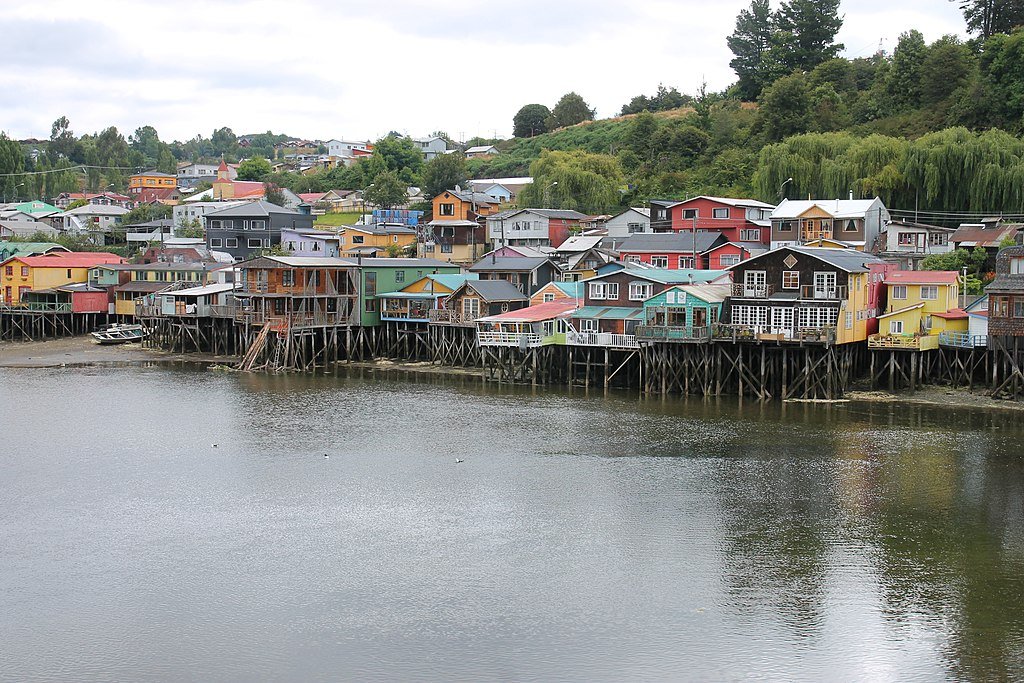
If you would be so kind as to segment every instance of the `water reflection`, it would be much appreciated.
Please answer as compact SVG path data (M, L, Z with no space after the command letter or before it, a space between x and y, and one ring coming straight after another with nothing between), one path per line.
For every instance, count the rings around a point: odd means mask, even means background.
M632 394L483 387L473 378L395 380L378 376L266 376L160 369L0 370L0 397L18 396L0 414L6 449L0 450L0 544L11 549L0 568L0 632L5 633L0 679L183 678L730 679L754 675L776 679L1021 679L1024 635L1024 475L1016 414L880 404L763 404L725 399L641 399Z

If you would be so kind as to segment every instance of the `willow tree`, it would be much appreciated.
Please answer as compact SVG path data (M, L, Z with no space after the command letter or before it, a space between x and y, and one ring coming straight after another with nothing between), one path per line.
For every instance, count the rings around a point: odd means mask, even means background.
M530 174L535 181L523 189L518 198L518 206L523 207L534 207L572 209L584 212L606 212L618 206L621 195L620 190L625 184L624 176L617 158L609 155L588 153L580 150L566 151L545 150L530 166Z

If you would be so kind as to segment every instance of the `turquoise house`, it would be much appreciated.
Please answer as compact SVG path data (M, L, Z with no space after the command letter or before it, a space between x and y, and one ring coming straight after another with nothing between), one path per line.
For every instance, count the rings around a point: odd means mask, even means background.
M712 338L712 328L720 319L724 304L731 291L731 284L695 284L673 286L645 300L643 308L643 323L637 326L635 333L638 340L691 342L708 341Z

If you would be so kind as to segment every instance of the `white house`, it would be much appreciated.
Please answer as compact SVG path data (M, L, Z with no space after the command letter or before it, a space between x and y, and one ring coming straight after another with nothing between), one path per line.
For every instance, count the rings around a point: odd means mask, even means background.
M495 155L499 154L499 150L492 145L484 145L480 146L476 146L467 148L464 154L467 159L470 159Z
M67 211L63 215L63 228L66 232L77 233L111 233L120 222L121 217L130 211L120 206L112 205L87 204Z
M425 161L429 161L439 155L446 153L447 149L447 143L443 138L437 137L430 137L428 138L411 138L413 142L420 150L423 154Z
M783 200L771 213L771 248L806 244L825 246L854 248L863 251L876 251L881 247L879 236L891 221L890 214L879 197L872 199Z
M950 239L956 228L916 223L908 221L893 221L884 228L883 237L883 245L878 255L887 261L898 263L903 270L918 270L921 261L929 255L947 253L953 250L953 243Z
M569 236L570 230L579 227L580 222L587 217L583 214L572 210L550 209L511 209L486 217L488 240L497 248L505 246L552 246L563 243Z
M207 213L237 206L246 203L245 201L198 201L176 205L172 209L173 226L177 227L191 224L193 220L198 220L201 226L205 229L205 216Z
M624 238L635 233L651 233L650 207L632 207L609 219L604 224L608 237L613 238Z

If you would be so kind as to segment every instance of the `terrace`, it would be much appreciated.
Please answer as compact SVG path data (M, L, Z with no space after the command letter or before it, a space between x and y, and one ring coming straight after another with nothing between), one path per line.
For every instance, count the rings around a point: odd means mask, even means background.
M899 335L876 334L868 336L868 349L877 349L925 351L937 349L939 345L939 337L930 335Z

